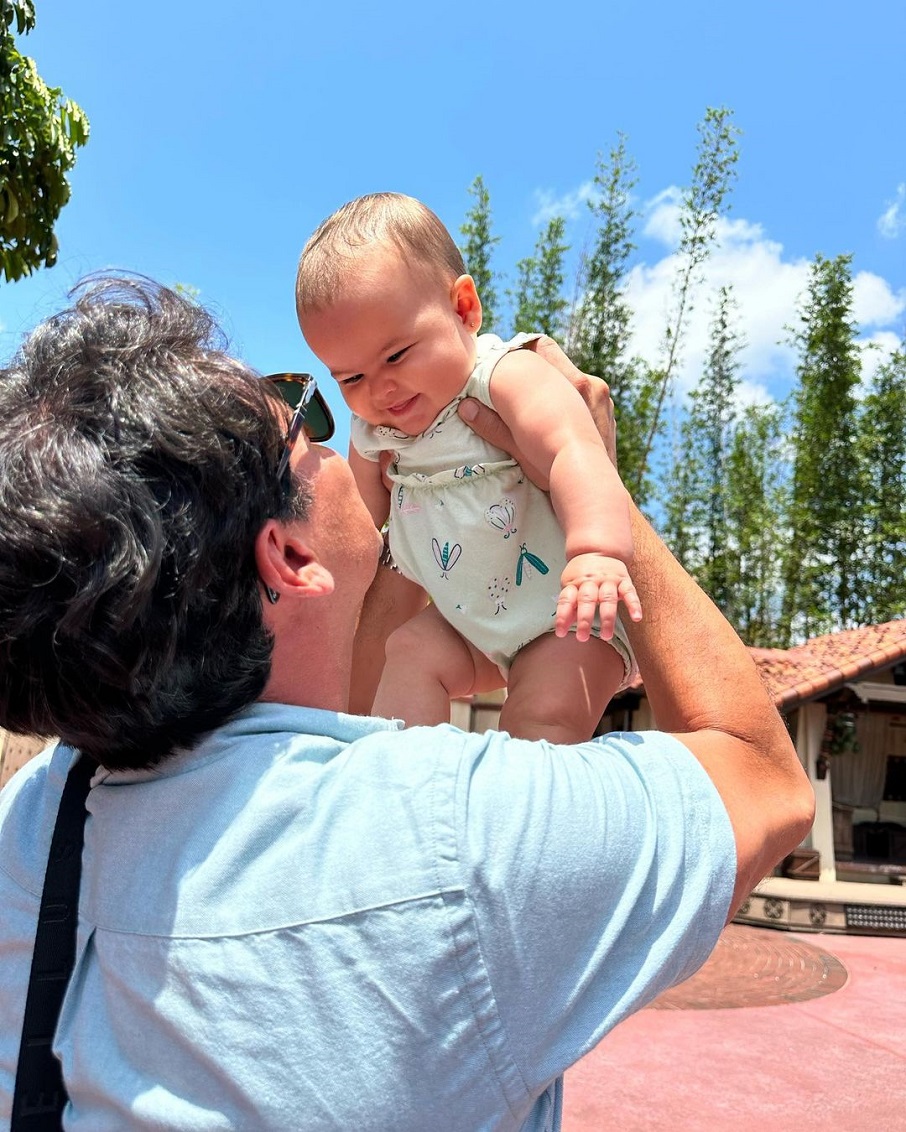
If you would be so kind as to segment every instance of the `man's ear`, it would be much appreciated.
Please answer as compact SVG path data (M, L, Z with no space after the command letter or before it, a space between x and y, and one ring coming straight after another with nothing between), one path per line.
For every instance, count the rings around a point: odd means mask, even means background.
M468 331L475 333L479 332L482 322L482 307L473 278L469 275L462 275L454 281L451 290L451 297L456 313Z
M270 519L264 525L255 540L255 559L261 583L276 595L290 597L321 597L330 595L335 587L333 576L319 560L305 540L274 519Z

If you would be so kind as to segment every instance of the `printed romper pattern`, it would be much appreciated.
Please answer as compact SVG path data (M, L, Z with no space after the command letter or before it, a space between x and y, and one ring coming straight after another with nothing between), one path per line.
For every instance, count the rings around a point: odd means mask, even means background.
M463 390L422 434L410 437L387 426L372 426L353 415L351 435L353 445L364 458L376 461L384 450L392 453L387 475L392 482L389 534L391 552L401 572L424 587L445 619L462 635L497 664L505 675L519 649L553 628L565 555L565 540L547 493L536 487L510 455L488 444L459 419L456 409L463 397L473 397L491 407L490 378L498 360L539 336L521 334L506 343L493 334L479 335L476 365ZM636 670L619 618L611 642L624 661L624 686ZM599 635L597 618L592 633Z

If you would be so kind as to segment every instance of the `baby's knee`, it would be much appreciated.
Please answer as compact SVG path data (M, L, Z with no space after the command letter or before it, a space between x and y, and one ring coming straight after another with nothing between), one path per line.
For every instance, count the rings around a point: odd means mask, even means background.
M385 646L386 661L397 667L413 667L435 670L438 658L443 654L443 644L435 626L416 617L396 629L389 637Z
M570 698L552 694L542 687L525 688L511 681L505 705L508 720L519 720L538 729L543 729L544 725L564 722L564 716L572 716L575 707Z

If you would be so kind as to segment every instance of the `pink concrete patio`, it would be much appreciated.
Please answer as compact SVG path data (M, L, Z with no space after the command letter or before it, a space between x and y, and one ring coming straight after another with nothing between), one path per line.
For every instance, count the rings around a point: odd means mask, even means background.
M764 1132L903 1132L906 1128L906 939L890 937L791 933L732 925L725 933L712 958L694 978L620 1026L566 1076L564 1132Z

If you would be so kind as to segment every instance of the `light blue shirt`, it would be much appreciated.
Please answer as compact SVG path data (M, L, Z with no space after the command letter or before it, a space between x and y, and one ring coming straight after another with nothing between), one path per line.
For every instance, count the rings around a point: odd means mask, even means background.
M560 1121L561 1075L623 1018L695 970L709 954L726 917L736 870L730 822L711 782L684 746L661 733L615 735L572 748L442 728L401 730L392 722L261 703L153 772L100 773L89 796L76 963L55 1040L71 1099L65 1127L86 1132L121 1132L125 1129L394 1132L557 1129ZM36 916L53 821L72 751L62 748L29 762L0 795L0 1127L7 1127Z

